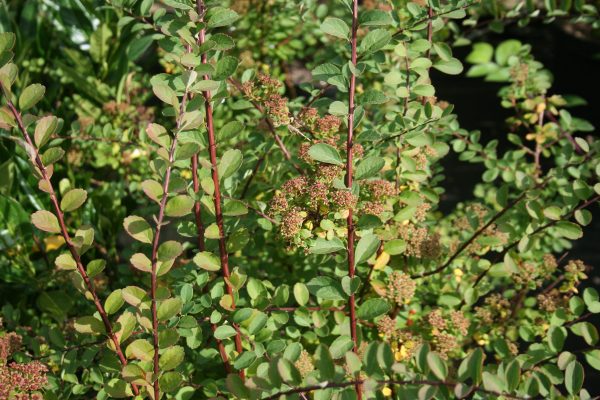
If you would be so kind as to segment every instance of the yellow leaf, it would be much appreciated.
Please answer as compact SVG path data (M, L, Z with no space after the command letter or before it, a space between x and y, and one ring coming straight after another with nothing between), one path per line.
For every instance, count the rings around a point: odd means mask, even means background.
M63 237L59 235L53 235L55 236L51 236L44 238L44 243L46 251L50 251L59 249L65 242Z
M376 270L380 270L384 268L388 263L390 259L390 255L387 252L383 251L377 258L373 268Z

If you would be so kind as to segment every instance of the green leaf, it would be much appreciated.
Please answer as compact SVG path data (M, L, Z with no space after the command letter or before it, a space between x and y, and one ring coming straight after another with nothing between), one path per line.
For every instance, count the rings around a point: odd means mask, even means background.
M332 240L328 240L321 238L317 238L312 244L309 251L313 254L327 254L346 249L344 244L338 237L333 237Z
M164 191L163 190L162 185L158 182L154 180L146 180L141 183L142 189L147 196L152 200L159 203L163 196Z
M257 358L256 353L252 351L245 351L236 359L233 365L236 370L241 370L249 367Z
M389 13L381 10L374 9L370 10L366 10L360 13L359 18L359 24L362 26L384 26L389 25L393 23L393 19Z
M583 233L581 227L577 224L567 221L559 221L556 225L556 229L559 234L567 239L576 240L582 237Z
M164 242L159 246L158 251L158 261L169 261L174 259L180 256L183 252L183 246L177 241L170 240L165 242Z
M466 57L466 61L472 64L482 64L489 63L492 59L494 51L493 47L488 43L484 42L480 42L473 45L473 49L470 54Z
M250 397L250 393L247 387L245 386L243 381L239 375L231 373L227 376L226 381L226 387L236 398L245 399Z
M151 243L154 236L153 230L152 229L146 220L141 217L133 215L135 216L130 216L124 219L123 225L126 231L130 236L139 241L143 243Z
M319 65L312 70L312 75L315 80L319 80L326 81L330 78L338 75L342 72L339 67L333 64L329 63L325 63L320 65Z
M59 147L54 147L46 150L41 157L43 163L47 166L51 165L59 160L63 157L65 153L63 149Z
M308 282L307 285L310 293L324 300L343 300L347 298L343 290L339 281L326 277L315 277Z
M385 299L379 298L373 298L367 300L361 304L357 311L357 316L359 319L369 321L381 315L383 315L390 311L391 307Z
M108 381L104 386L104 390L110 397L115 398L123 398L132 397L133 395L132 389L128 383L121 379L113 378Z
M565 327L551 326L548 331L547 339L549 346L551 350L557 353L561 351L563 347L567 334Z
M19 106L22 112L29 109L36 105L43 97L45 92L45 87L40 84L32 84L24 89L19 98Z
M518 360L513 360L506 366L505 373L505 379L509 392L513 392L518 386L520 381L521 375L521 369Z
M345 356L346 352L352 349L354 344L351 338L346 335L342 335L337 338L331 343L330 348L330 352L333 359L339 359Z
M507 64L509 57L514 56L512 55L517 55L523 45L517 40L506 40L499 45L496 49L495 59L496 63L503 66Z
M211 41L215 42L217 44L216 45L213 50L222 50L220 51L228 50L234 47L235 47L235 43L233 39L229 36L223 33L216 33L218 34L213 34L211 37Z
M329 380L333 378L335 374L335 366L331 354L327 348L327 347L322 344L317 347L314 357L315 364L315 368L318 372L320 376L321 380Z
M307 304L309 299L309 291L305 284L300 282L298 282L293 286L293 291L294 297L297 303L301 306L303 306Z
M124 303L122 296L121 289L117 289L110 294L107 298L104 305L106 311L108 315L114 314L121 308Z
M134 62L143 55L146 51L151 45L153 43L154 39L152 35L147 35L139 38L136 38L130 42L126 49L127 56L130 61Z
M39 309L52 315L56 320L61 321L65 319L73 306L73 301L70 296L61 291L51 291L49 292L43 292L37 297L36 303Z
M57 217L52 213L45 210L41 210L36 212L31 215L31 221L34 226L43 231L53 233L60 233L61 231L59 223Z
M130 343L127 347L125 351L127 358L133 358L138 359L142 361L152 361L154 354L154 349L152 344L148 340L144 339L137 339Z
M584 353L587 363L592 367L597 370L600 370L600 350L591 350L591 351Z
M162 147L166 149L170 146L171 141L170 137L165 128L161 125L154 123L149 123L146 129L146 132L149 138L157 144Z
M324 33L343 39L348 39L350 31L350 29L346 23L342 20L338 18L327 17L321 25L320 28Z
M375 52L381 49L386 46L391 39L391 33L384 29L374 29L376 30L369 31L361 41L359 48L359 52L364 53L368 53Z
M82 189L72 189L64 195L61 201L60 206L64 212L68 212L73 211L80 207L86 201L87 197L87 192Z
M74 327L77 332L81 333L104 334L105 332L105 327L102 321L94 317L90 316L85 316L76 319L74 323Z
M229 56L225 56L218 61L216 65L216 70L213 76L213 79L218 81L223 80L234 74L238 66L239 61L237 57Z
M221 266L220 259L215 255L209 252L205 251L197 253L194 257L193 261L197 266L208 271L216 271L220 270Z
M162 82L156 82L152 84L152 88L155 95L162 101L170 105L175 105L177 102L177 96L174 90L172 89L166 84Z
M448 370L447 366L445 362L438 353L434 352L429 352L427 355L427 364L436 377L442 381L444 381L448 374Z
M501 393L503 388L503 383L501 379L496 375L485 370L482 375L483 386L486 390Z
M584 290L583 297L583 299L588 308L592 307L599 299L599 295L595 288L589 287Z
M377 236L372 234L369 234L362 237L359 241L356 247L355 252L355 264L357 265L368 260L377 250L379 246L380 242Z
M53 116L47 116L42 118L37 121L35 130L34 135L34 140L37 147L41 148L48 140L58 129L58 119Z
M236 331L234 327L230 325L220 325L214 332L214 336L215 338L220 340L227 339L227 338L235 336L237 332Z
M338 116L346 116L348 113L348 107L344 102L340 101L334 101L329 105L328 112L333 115Z
M89 262L86 269L87 273L90 278L94 278L104 270L106 266L106 260L102 259L97 259Z
M223 215L228 216L239 216L248 214L248 209L246 205L242 201L230 199L225 199L222 211Z
M327 144L323 143L319 143L310 147L308 153L310 157L317 161L330 164L339 165L343 165L342 160L337 150L333 147Z
M123 296L124 301L133 306L136 307L143 305L143 302L148 300L147 293L142 289L136 286L127 286L121 290L122 298Z
M131 383L138 384L146 384L145 377L145 373L143 369L139 365L135 364L126 364L123 368L121 375L126 381Z
M555 206L549 206L543 210L543 215L552 220L560 220L562 213L561 209L559 207Z
M194 205L194 200L190 196L186 195L176 195L168 200L165 209L165 215L171 217L181 217L190 214Z
M245 126L241 122L237 121L230 121L223 126L218 132L217 136L219 140L227 140L236 136L240 134Z
M461 363L458 370L458 375L461 382L470 378L473 382L477 384L481 382L484 358L484 354L481 348L477 348L470 353Z
M74 270L78 267L75 261L70 253L65 252L58 256L55 260L55 264L59 270Z
M433 86L429 84L420 84L413 87L412 90L413 93L420 96L427 97L433 96L435 94L435 90Z
M92 58L96 63L102 64L106 62L109 44L107 43L112 36L112 32L110 28L107 24L102 24L90 35L90 47L89 51Z
M237 149L229 149L222 156L218 165L218 171L219 179L225 179L231 176L239 169L242 164L243 160L242 152Z
M368 90L361 95L359 99L358 103L363 105L368 104L381 104L386 103L389 99L382 92L375 90Z
M176 368L184 359L185 353L183 347L179 346L172 346L164 351L161 355L159 359L159 366L162 371L168 371Z
M397 255L401 254L405 251L406 247L406 243L404 240L400 239L394 239L384 243L384 251L391 255Z
M2 32L4 33L0 33L0 53L3 53L12 50L15 44L16 40L16 36L14 33L10 32Z
M151 264L151 260L144 254L142 253L134 253L130 259L130 263L137 269L143 272L151 272L152 268Z
M463 71L463 67L461 63L458 59L454 58L450 58L449 60L440 60L433 64L433 68L434 68L446 74L453 75L458 75Z
M371 156L362 160L356 167L354 175L355 179L362 179L369 178L376 175L385 165L385 161L383 158L376 156Z
M578 394L581 389L583 385L584 377L584 371L582 365L577 361L572 361L567 367L565 371L565 386L568 392L572 395Z
M157 311L157 316L160 321L165 321L180 313L182 308L182 301L178 298L172 298L162 301L160 304Z
M238 19L239 15L234 11L230 9L224 8L216 8L211 14L208 20L207 24L208 28L213 28L226 26L230 25Z

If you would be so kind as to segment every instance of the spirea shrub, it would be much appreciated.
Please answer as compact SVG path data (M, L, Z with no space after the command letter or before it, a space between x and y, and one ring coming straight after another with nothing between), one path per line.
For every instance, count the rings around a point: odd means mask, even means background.
M472 399L593 398L600 355L595 314L600 313L599 293L586 282L592 268L568 252L592 220L590 209L600 199L600 144L593 136L594 127L568 111L582 99L554 92L551 73L533 57L530 44L512 39L496 44L470 41L469 30L480 25L498 31L504 24L561 18L597 29L596 8L590 2L522 3L451 1L292 1L92 0L81 2L49 1L39 6L37 50L44 58L28 58L29 31L15 24L0 36L0 141L1 271L4 302L0 330L0 399L172 398L177 399ZM465 74L475 80L501 82L498 105L510 111L504 137L490 140L485 132L463 130L451 104L437 97L432 72L454 76L466 68L453 54L454 46L471 46ZM441 163L451 152L484 170L479 183L450 212L441 212L445 177L456 172Z

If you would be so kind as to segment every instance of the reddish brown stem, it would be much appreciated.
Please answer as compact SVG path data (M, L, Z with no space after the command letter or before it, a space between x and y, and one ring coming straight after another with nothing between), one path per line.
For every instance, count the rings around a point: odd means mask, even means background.
M61 234L64 239L68 249L76 264L76 268L81 276L88 291L91 293L94 304L102 320L107 335L113 343L117 354L120 361L123 366L127 365L127 361L121 349L119 341L114 332L110 320L84 267L79 254L68 232L64 219L64 214L61 209L56 194L52 185L45 166L40 157L39 152L32 141L25 127L20 113L16 108L5 91L2 87L8 106L16 121L24 139L34 153L34 161L41 174L43 180L47 182L47 188L53 208L59 223ZM136 395L139 393L137 386L133 385L133 390Z
M352 73L350 77L348 114L347 124L348 126L346 148L347 155L346 166L346 186L348 190L352 191L353 181L353 140L354 122L355 96L356 76ZM348 239L347 251L348 263L348 273L351 280L355 275L355 265L354 250L355 230L353 220L353 211L350 206L348 213L347 221ZM357 41L358 19L358 0L353 0L352 28L351 45L351 62L355 67L357 63ZM355 296L353 292L349 299L350 329L354 352L358 354L357 322L355 308ZM362 391L361 384L357 381L355 388L358 400L362 400Z
M154 353L153 370L155 377L158 378L159 374L159 346L158 327L157 304L156 296L157 284L158 247L159 248L161 232L164 221L166 204L168 197L168 191L177 142L177 135L174 135L168 154L168 164L165 172L162 189L162 197L159 206L159 212L156 221L156 229L152 245L152 256L151 260L152 264L151 279L151 297L152 329ZM187 93L186 91L180 104L179 115L177 119L176 128L179 129L181 121L181 117L185 112ZM160 393L159 382L157 378L153 383L154 395L154 399L160 399Z
M235 300L234 291L229 281L230 275L224 225L224 220L221 207L222 203L218 170L216 148L217 147L215 137L213 119L213 112L211 100L211 93L206 90L203 94L205 101L205 106L206 122L209 146L209 154L212 167L212 176L214 187L214 201L216 222L219 232L219 239L218 243L222 272L225 280L227 293L230 297L231 301L231 307L234 311L236 307ZM241 354L243 350L241 336L238 325L234 325L236 331L235 340L236 351ZM203 1L199 0L197 4L198 11L200 16L204 16L205 8ZM203 28L199 33L198 43L201 45L205 42L205 31ZM202 64L207 64L207 54L203 53L201 59ZM240 371L240 377L244 379L244 371ZM210 77L205 75L204 79L210 79Z
M202 220L201 207L200 201L196 197L194 207L195 222L197 230L197 238L199 251L205 251L205 245L204 234L205 230L204 225ZM193 189L197 197L199 190L198 167L198 155L194 154L191 160L192 169L193 185Z

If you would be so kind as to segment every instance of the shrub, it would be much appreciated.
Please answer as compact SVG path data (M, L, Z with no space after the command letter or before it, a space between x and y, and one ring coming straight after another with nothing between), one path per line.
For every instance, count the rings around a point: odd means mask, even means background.
M593 217L588 209L600 199L600 145L589 133L595 128L567 111L579 100L552 92L552 75L533 57L530 45L511 39L498 44L473 43L467 76L501 83L500 104L511 111L505 142L462 129L451 104L437 98L430 72L458 75L464 70L451 45L468 44L468 27L483 22L495 30L516 19L522 26L534 18L570 17L597 28L593 4L521 6L460 0L446 4L419 2L233 2L229 8L199 0L115 0L101 6L89 0L76 12L90 48L76 46L71 26L56 18L61 45L50 40L40 64L52 64L54 73L42 73L18 46L27 43L24 32L0 34L1 142L5 180L0 187L3 224L0 267L7 288L0 337L0 398L165 398L340 399L385 398L591 398L583 368L600 369L597 327L589 320L600 311L599 293L584 284L591 267L568 253ZM448 213L439 208L446 173L441 162L452 150L463 161L480 164L484 172L473 193ZM45 18L69 8L58 1ZM32 76L46 80L46 86L31 81ZM43 19L37 31L49 30Z

